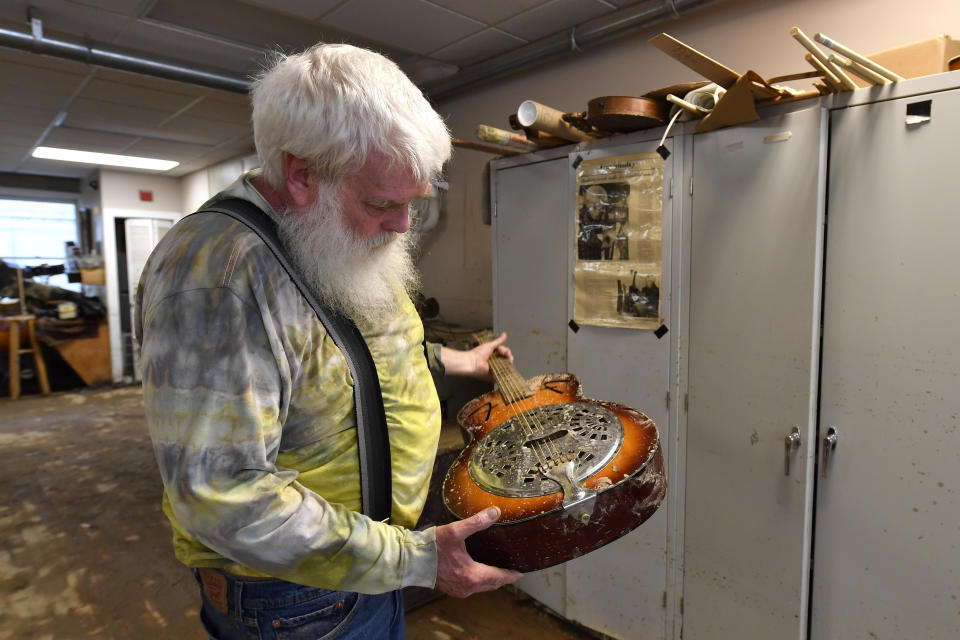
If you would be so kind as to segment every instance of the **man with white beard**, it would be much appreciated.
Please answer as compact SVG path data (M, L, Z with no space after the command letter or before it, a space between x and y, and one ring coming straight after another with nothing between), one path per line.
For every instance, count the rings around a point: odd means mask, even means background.
M458 598L516 581L521 574L475 563L464 550L464 537L491 525L499 515L494 507L464 521L413 531L424 504L439 436L439 404L429 368L489 380L487 360L494 350L510 358L504 336L466 352L425 343L422 325L408 296L418 285L407 242L411 204L426 193L451 153L447 127L418 90L394 64L378 54L345 45L318 45L303 53L281 58L255 82L252 93L254 134L262 169L246 174L164 235L145 267L138 290L136 331L141 350L144 398L151 437L164 485L163 509L172 524L176 557L193 570L202 592L201 621L211 638L286 637L403 638L402 587L435 587ZM202 210L238 199L253 205L275 224L284 251L307 289L328 308L353 320L372 356L381 391L389 438L390 468L376 470L390 477L389 522L375 521L362 512L354 382L346 360L313 309L263 240L243 223L225 214Z

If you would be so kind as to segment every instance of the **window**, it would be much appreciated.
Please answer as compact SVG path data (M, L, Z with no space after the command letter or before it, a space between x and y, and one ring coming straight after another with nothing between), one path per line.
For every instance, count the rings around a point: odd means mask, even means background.
M0 198L0 256L9 266L24 267L45 264L64 264L66 259L66 242L77 242L76 204L71 202L63 202ZM35 280L49 284L80 291L80 284L68 284L66 275L34 278Z

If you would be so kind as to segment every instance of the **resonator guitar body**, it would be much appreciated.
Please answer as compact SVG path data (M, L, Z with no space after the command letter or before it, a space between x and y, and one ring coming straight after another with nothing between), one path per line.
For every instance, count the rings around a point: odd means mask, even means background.
M472 438L448 471L442 490L446 507L458 518L464 519L488 507L497 506L502 514L497 524L466 539L468 553L479 562L525 572L545 568L588 553L634 530L655 512L665 496L666 482L658 432L654 422L642 413L623 405L583 397L578 379L573 374L551 374L525 380L506 359L495 355L490 361L499 389L471 400L458 414L460 424Z

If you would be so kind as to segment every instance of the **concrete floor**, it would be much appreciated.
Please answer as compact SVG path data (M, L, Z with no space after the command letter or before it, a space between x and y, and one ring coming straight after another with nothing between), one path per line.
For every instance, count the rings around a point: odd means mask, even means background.
M160 509L161 487L144 421L139 386L55 393L47 397L28 395L16 401L0 399L0 605L0 640L25 638L48 640L67 638L205 640L197 615L198 594L191 576L173 557L169 526ZM593 637L540 610L529 598L510 588L461 600L442 597L407 614L408 638L434 640L495 638L499 640L579 639Z

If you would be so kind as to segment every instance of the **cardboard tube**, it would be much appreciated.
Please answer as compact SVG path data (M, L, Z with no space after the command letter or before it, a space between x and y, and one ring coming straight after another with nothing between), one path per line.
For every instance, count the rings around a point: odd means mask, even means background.
M517 119L521 126L534 128L562 138L569 141L580 142L593 140L595 137L569 124L562 119L563 113L550 107L531 100L525 100L519 107L517 111Z
M694 114L702 116L710 113L710 110L704 108L691 103L672 94L667 94L666 100Z
M803 46L807 49L814 58L822 64L824 68L828 69L834 77L840 84L843 89L854 90L858 88L855 82L838 67L832 64L827 57L805 33L797 27L792 27L790 31L791 35Z
M476 135L478 139L482 141L495 143L517 148L527 151L539 149L539 145L520 134L510 131L503 130L489 125L482 124L478 124L476 128Z
M831 54L828 59L835 64L841 66L862 79L872 85L881 85L888 84L892 81L851 60L842 57L837 54Z
M831 39L822 33L817 33L814 37L816 41L821 43L863 66L893 82L904 80L903 77L878 64L864 56Z

